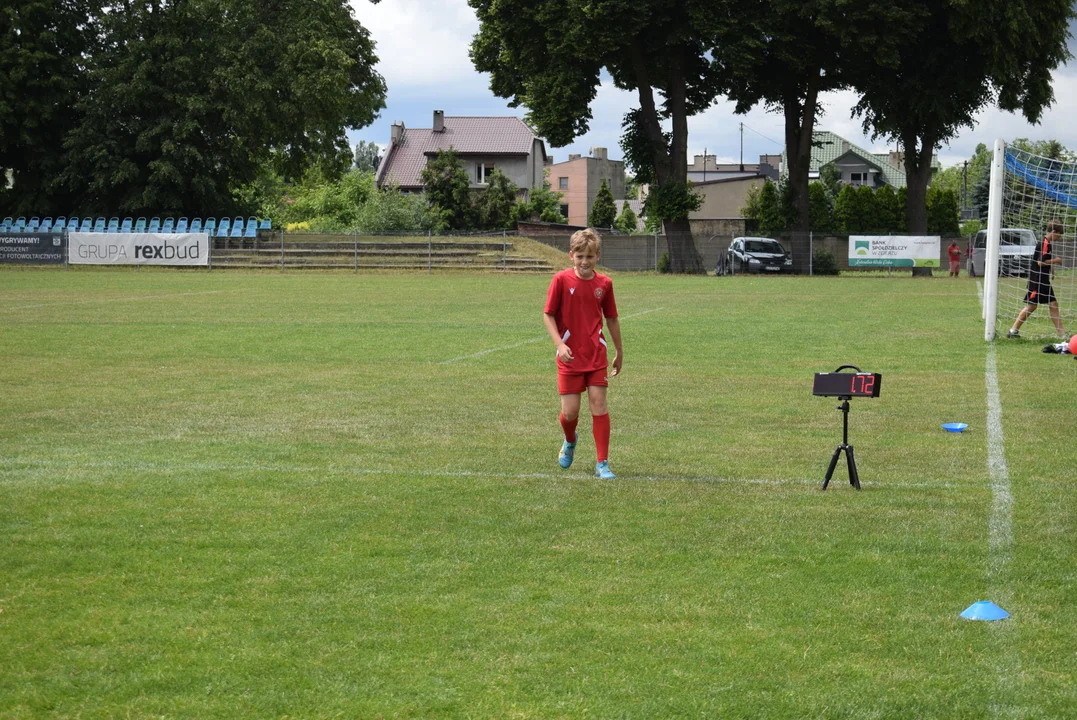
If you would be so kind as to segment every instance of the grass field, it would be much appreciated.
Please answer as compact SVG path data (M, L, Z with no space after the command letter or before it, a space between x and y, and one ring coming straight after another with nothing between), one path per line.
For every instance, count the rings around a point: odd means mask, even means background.
M613 481L594 480L590 417L584 412L576 467L561 472L552 350L540 320L548 277L530 276L0 270L0 717L483 717L1073 718L1077 704L1077 496L1073 483L1077 361L1040 353L1041 341L984 342L974 279L614 276L626 350L623 374L610 382ZM836 400L811 396L812 374L845 363L884 374L880 399L853 399L849 425L864 491L851 489L842 466L825 494L818 487L842 428ZM961 620L959 612L986 598L1013 614L997 624ZM989 381L997 369L1002 433L989 434ZM947 420L970 424L963 435L942 432Z

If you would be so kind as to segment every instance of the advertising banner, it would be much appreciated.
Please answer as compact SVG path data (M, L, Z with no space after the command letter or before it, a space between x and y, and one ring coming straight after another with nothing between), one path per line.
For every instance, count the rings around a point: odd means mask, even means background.
M924 267L933 268L940 267L941 236L874 236L850 235L849 240L849 254L848 263L850 267Z
M204 233L166 234L132 233L69 233L69 263L74 264L142 265L209 265L209 235Z
M65 249L63 233L0 233L0 263L35 264L63 264L65 257Z

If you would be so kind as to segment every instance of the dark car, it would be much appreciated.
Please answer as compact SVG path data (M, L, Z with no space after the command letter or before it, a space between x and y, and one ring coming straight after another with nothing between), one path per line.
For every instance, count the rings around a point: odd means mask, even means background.
M777 273L793 271L793 264L791 256L777 240L760 237L738 237L733 240L726 253L726 269L735 273Z

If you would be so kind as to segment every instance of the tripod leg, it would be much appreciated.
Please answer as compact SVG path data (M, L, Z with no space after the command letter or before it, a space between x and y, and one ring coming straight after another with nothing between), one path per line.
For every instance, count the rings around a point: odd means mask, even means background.
M821 489L826 490L835 470L842 448L843 447L839 445L835 450L833 454L826 473L824 482Z
M849 474L850 484L854 486L858 491L861 489L853 452L853 447L846 445L846 451Z

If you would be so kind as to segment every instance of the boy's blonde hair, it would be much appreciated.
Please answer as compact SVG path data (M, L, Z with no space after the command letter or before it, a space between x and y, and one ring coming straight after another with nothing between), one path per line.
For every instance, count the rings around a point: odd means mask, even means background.
M594 230L590 228L577 231L570 237L570 246L569 251L572 253L578 253L589 249L594 251L596 255L600 255L601 241L601 236Z

